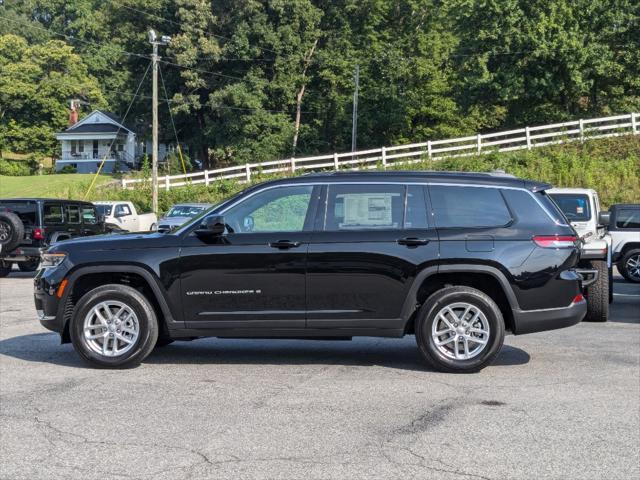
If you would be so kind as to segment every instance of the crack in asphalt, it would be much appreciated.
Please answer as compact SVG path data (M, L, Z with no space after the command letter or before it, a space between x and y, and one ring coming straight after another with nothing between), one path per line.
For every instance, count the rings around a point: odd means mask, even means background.
M189 453L200 458L201 461L193 464L181 467L173 467L156 472L151 472L138 476L154 476L169 470L182 469L189 469L201 464L206 464L215 465L218 463L224 463L224 461L218 462L211 459L204 453L198 450L185 447L175 446L156 443L150 443L122 442L110 441L92 440L83 435L61 429L55 426L49 421L41 419L37 416L30 419L51 431L57 434L61 441L66 441L61 437L68 436L79 441L71 443L80 443L96 445L115 446L128 446L148 448L159 448L169 450L176 450ZM226 454L224 455L231 456L237 459L238 457ZM118 475L126 475L115 473Z

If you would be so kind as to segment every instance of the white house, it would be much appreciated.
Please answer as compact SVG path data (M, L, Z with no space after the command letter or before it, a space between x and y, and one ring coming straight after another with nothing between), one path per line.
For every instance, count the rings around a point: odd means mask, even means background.
M56 138L62 143L62 155L56 162L56 170L60 170L69 165L73 166L78 173L93 173L97 171L101 162L105 160L102 171L106 173L114 171L114 169L125 170L137 167L138 159L136 148L136 136L134 132L125 126L119 118L112 113L96 110L78 122L73 124L63 132L57 134Z

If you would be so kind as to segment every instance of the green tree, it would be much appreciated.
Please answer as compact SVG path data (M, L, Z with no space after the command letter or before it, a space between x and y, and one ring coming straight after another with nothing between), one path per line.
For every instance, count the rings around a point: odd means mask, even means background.
M58 147L54 134L66 127L69 111L69 100L73 98L87 98L97 107L103 107L106 103L96 79L88 74L86 65L71 47L60 41L51 41L31 46L21 37L14 35L2 35L0 39L0 148L22 153L36 153L46 155L53 155Z
M505 124L527 124L569 119L587 115L607 114L622 109L626 111L640 106L639 88L640 32L638 21L639 6L637 2L626 0L559 0L552 2L541 0L507 0L499 2L484 0L455 0L451 5L451 11L456 20L456 30L460 40L457 53L460 59L457 63L461 78L458 101L466 110L503 111Z

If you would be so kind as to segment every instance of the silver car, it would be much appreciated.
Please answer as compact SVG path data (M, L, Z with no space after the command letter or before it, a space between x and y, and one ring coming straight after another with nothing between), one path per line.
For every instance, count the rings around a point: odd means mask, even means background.
M178 227L213 206L213 204L201 203L186 203L173 205L169 210L166 215L161 218L158 222L158 232L168 232Z

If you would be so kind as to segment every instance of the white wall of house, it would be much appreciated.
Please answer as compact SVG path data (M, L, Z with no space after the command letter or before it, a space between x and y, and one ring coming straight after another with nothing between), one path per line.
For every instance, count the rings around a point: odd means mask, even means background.
M119 135L110 151L111 144L113 141L113 135L110 135L111 138L98 138L103 136L99 134L88 139L89 135L80 136L79 134L74 138L68 138L61 140L62 160L74 160L93 159L112 158L111 150L122 154L123 157L132 161L136 158L136 152L135 135L130 132L127 136Z

